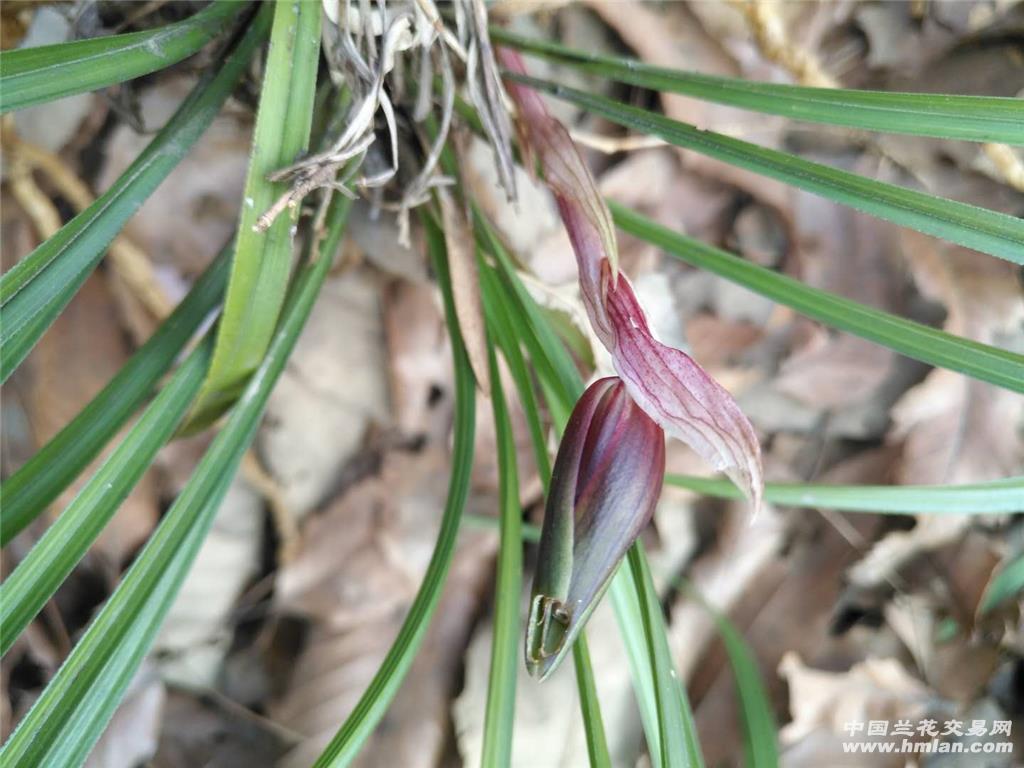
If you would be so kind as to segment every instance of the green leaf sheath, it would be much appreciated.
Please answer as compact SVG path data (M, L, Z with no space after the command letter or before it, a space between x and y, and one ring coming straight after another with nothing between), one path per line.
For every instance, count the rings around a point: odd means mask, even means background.
M436 225L425 216L427 239L431 260L443 294L447 326L451 337L455 367L455 419L451 474L447 499L436 544L422 584L399 631L380 668L348 718L315 763L315 768L324 768L350 765L389 707L417 653L439 600L454 552L462 514L468 495L473 459L475 427L475 382L463 344L455 314L443 237Z
M3 503L0 513L0 546L4 545L42 512L74 479L108 442L150 393L203 321L219 303L226 285L231 249L226 247L207 269L174 311L124 365L103 389L55 436L4 482L1 491Z
M230 0L219 0L188 19L151 30L0 52L0 114L78 93L90 91L138 77L167 67L193 54L226 29L248 9L247 3Z
M1013 477L979 484L940 486L827 485L790 483L766 483L764 500L777 504L851 511L896 514L985 514L1001 512L1024 512L1024 477ZM687 489L704 495L733 499L744 498L739 489L728 480L668 474L666 484Z
M257 15L247 31L217 71L202 79L168 123L110 189L0 278L0 381L5 381L77 291L104 254L106 248L137 209L174 168L212 121L244 71L252 55L265 38L269 27L269 17L266 8Z
M304 326L332 261L327 255L303 267L297 274L278 328L264 360L253 376L184 488L115 591L83 635L72 653L0 751L0 764L14 768L78 766L101 734L153 639L207 533L242 458L254 436L267 401ZM348 210L348 201L339 200L331 215L322 253L333 254L340 240Z
M147 469L160 448L170 439L201 385L210 357L211 343L204 343L191 353L117 447L0 587L0 653L5 653L81 559Z
M708 75L653 66L633 59L604 56L570 48L554 42L521 36L492 27L492 39L524 52L570 65L584 72L665 93L677 93L717 103L798 120L883 132L982 142L1000 142L1015 145L1024 145L1024 100L1018 98L836 89L777 84Z
M494 624L485 714L481 764L501 768L511 765L512 739L514 726L517 674L521 658L519 610L522 585L522 512L518 492L518 475L515 440L493 347L490 351L491 402L495 422L499 475L500 521L500 541L495 588Z
M257 222L288 189L289 183L268 181L267 175L296 161L308 146L319 58L321 10L320 3L284 0L273 4L273 27L253 139L253 146L239 222L236 249L212 365L192 420L200 426L218 416L235 398L248 377L259 364L272 337L288 284L298 207L284 209L267 231L256 231Z
M830 326L878 343L922 362L960 372L1014 391L1024 392L1024 356L947 333L805 285L799 281L747 261L734 255L672 231L634 211L610 202L610 207L617 225L624 231L655 245L689 264L714 273Z
M867 178L710 131L705 131L649 111L622 104L607 98L532 77L508 75L513 79L644 134L660 137L673 145L688 149L771 178L888 221L1018 264L1024 264L1024 219Z

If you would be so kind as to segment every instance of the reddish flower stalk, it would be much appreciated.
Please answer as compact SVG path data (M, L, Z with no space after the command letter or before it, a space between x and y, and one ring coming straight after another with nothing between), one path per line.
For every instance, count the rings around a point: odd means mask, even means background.
M582 298L596 335L610 352L619 378L604 379L592 385L578 402L560 446L547 505L527 633L527 665L532 673L544 678L558 665L603 593L625 553L650 518L659 494L664 467L663 431L683 441L717 469L725 472L759 509L764 485L757 434L730 394L685 353L656 341L628 278L618 272L618 253L612 218L592 176L565 128L549 115L538 93L512 80L506 84L516 104L527 150L535 152L570 238L577 260ZM525 73L519 54L499 48L498 58L510 72Z

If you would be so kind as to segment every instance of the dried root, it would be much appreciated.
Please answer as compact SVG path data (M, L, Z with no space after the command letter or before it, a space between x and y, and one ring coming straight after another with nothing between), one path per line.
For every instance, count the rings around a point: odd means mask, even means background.
M483 0L460 0L454 4L455 30L448 30L432 0L410 0L388 3L384 0L323 0L327 22L323 30L323 45L333 81L346 95L348 106L329 146L269 175L272 181L290 181L291 187L257 220L256 229L264 232L283 211L296 208L312 192L324 190L319 209L324 211L334 193L368 198L375 208L396 211L403 243L409 244L409 211L428 201L434 188L453 183L437 170L452 125L457 84L454 62L460 62L466 93L477 110L494 149L500 178L511 200L515 195L511 139L511 122L487 30L487 14ZM400 130L395 104L413 119L410 129ZM400 157L421 156L413 170L399 169ZM419 152L402 152L401 140L412 136ZM414 71L415 93L407 93L408 73Z

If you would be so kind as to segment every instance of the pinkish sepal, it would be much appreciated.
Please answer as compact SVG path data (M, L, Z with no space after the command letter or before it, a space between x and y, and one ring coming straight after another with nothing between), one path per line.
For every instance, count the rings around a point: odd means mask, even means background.
M667 432L690 446L715 468L725 472L749 497L755 510L759 509L764 489L759 441L751 425L730 394L685 353L659 343L650 332L646 318L627 278L618 274L617 249L612 218L590 172L563 125L550 116L537 92L512 80L507 84L531 143L540 160L545 179L554 194L577 259L582 298L597 336L612 354L615 367L638 405ZM522 74L526 71L519 53L499 48L498 57L507 70Z
M754 429L730 393L714 380L686 353L658 342L651 333L644 313L627 278L622 274L613 287L607 266L603 264L605 306L615 333L614 344L610 349L615 367L634 400L668 434L685 443L718 470L725 472L750 499L756 512L761 506L763 487L760 445Z

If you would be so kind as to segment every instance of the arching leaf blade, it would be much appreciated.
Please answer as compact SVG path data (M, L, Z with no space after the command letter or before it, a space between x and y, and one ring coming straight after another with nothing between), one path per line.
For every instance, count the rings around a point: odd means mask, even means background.
M218 0L188 19L155 29L0 52L0 114L10 111L126 81L170 66L193 54L226 29L247 10L247 4L230 0Z
M980 142L999 142L1014 145L1024 145L1024 100L1018 98L983 96L835 89L760 82L737 78L721 77L654 66L632 59L606 56L567 47L556 42L523 36L502 29L492 28L493 39L522 51L573 66L584 72L665 93L677 93L708 101L798 120L883 132Z
M882 219L1018 264L1024 264L1024 220L994 211L882 182L710 131L705 131L646 110L619 103L607 98L532 77L508 75L513 79L543 91L644 134L659 137L670 143L777 180Z

